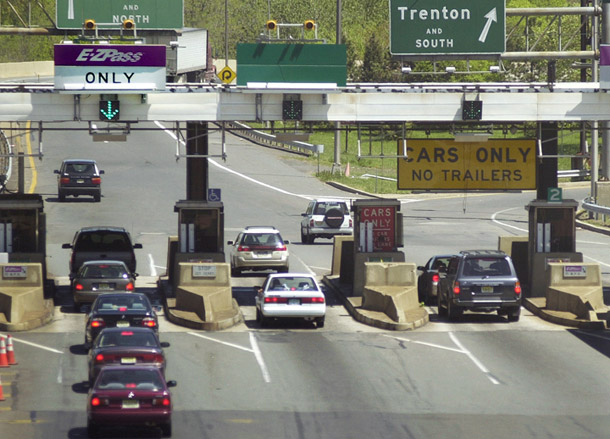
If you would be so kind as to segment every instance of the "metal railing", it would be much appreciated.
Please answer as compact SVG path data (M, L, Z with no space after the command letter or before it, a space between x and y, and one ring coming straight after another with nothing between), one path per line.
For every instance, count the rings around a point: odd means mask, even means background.
M309 154L323 152L323 145L317 145L299 141L291 141L279 140L277 136L253 129L246 125L237 122L226 123L226 127L230 129L231 133L239 136L243 136L254 142L261 145L274 147L297 152Z

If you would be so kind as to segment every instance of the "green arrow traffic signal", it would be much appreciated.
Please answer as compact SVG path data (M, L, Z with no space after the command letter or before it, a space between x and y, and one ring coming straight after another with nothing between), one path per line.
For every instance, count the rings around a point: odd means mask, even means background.
M105 121L115 121L119 120L120 116L120 108L118 100L102 100L99 102L100 120Z

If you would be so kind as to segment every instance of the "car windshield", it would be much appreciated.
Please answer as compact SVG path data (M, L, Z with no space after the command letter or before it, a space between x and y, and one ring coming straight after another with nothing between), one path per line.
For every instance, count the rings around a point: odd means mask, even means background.
M283 290L296 291L317 290L317 289L312 279L308 277L276 277L271 280L270 284L269 289L278 291Z
M146 301L142 297L134 295L130 293L125 293L119 297L115 296L107 297L100 296L96 302L96 310L107 311L150 311L150 307Z
M120 264L88 264L83 266L79 274L79 277L84 278L94 279L113 278L113 279L120 278L127 279L129 275L126 270L124 265Z
M91 175L95 173L95 169L93 164L88 163L70 163L66 165L65 170L66 173L75 174L86 174Z
M101 370L98 382L98 389L132 389L155 390L163 389L163 383L160 374L154 370L128 370L122 369L120 370Z
M504 258L468 258L465 263L463 273L466 276L493 276L510 275L511 273L510 267L508 261Z
M114 331L101 334L96 345L99 347L132 346L157 346L156 337L150 332L143 332L126 330L120 332Z
M86 251L95 252L99 251L118 252L130 251L131 247L127 236L123 233L110 231L106 232L100 231L94 232L85 232L81 233L75 245L74 251L88 252Z
M272 246L274 247L281 243L281 239L277 233L248 233L244 235L242 241L242 245L253 246Z

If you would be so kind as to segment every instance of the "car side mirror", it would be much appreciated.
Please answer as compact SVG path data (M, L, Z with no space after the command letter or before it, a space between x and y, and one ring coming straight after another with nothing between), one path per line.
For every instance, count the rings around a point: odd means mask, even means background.
M253 289L255 293L258 293L262 291L262 287L260 286L254 286Z
M305 217L306 215L307 217L307 213L302 213L301 216Z
M164 348L166 348L170 347L170 343L168 342L160 342L160 346Z
M287 240L282 241L285 243L283 244L290 244L290 242L291 241Z
M106 173L105 172L104 170L99 170L99 174L101 175Z
M139 273L134 273L136 272L132 273L133 277L136 278L139 276Z
M61 171L57 170L52 171L56 174L60 174L60 172Z
M133 248L136 249L142 249L143 247L141 243L135 243L134 245L133 243Z
M166 382L168 388L169 387L175 387L177 386L177 382L175 380L171 380Z
M419 266L418 265L417 270L422 271L426 271L425 267L423 266Z
M230 241L232 240L228 241L227 240L227 245L234 245L234 241Z
M67 249L72 248L72 245L68 243L64 243L63 245L62 243L62 247L63 249Z

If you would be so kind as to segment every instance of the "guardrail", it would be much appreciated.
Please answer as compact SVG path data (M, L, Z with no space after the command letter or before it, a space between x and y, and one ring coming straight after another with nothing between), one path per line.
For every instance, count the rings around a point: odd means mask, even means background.
M240 136L245 136L250 140L256 143L277 148L308 154L318 153L322 153L324 149L324 145L320 145L312 144L300 141L278 140L277 136L253 129L247 125L236 122L225 123L225 127L231 127L231 133Z
M610 207L600 206L594 203L591 197L587 197L582 201L581 205L583 210L594 213L603 215L603 220L605 223L606 216L610 216Z

